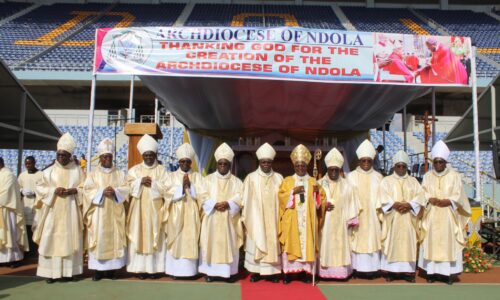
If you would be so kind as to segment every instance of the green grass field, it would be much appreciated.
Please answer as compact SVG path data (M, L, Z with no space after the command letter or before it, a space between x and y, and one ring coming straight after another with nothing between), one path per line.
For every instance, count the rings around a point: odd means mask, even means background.
M43 280L33 277L7 276L0 276L0 299L11 299L34 300L38 299L73 300L117 299L122 300L134 299L147 300L155 299L196 300L214 300L241 299L241 290L239 284L215 283L207 284L203 282L181 282L122 280L117 281L103 280L99 282L93 282L89 279L81 280L77 282L48 284ZM457 284L450 286L443 284L414 284L382 285L378 284L368 285L319 284L318 287L327 299L340 300L374 299L393 300L435 299L440 300L473 300L500 299L500 284ZM267 299L260 298L255 300L277 299L276 295L270 295Z

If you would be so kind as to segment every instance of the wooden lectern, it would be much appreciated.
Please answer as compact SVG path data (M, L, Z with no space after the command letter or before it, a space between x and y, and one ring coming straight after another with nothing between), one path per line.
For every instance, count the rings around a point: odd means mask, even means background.
M137 145L139 141L143 135L148 134L157 140L159 140L163 138L160 128L156 123L126 123L124 131L129 138L128 161L128 167L129 169L133 166L141 162L142 162L142 157L137 149Z

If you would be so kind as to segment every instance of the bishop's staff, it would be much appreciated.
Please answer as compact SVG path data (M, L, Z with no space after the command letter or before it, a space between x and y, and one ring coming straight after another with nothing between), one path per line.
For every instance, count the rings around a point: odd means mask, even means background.
M313 246L314 252L313 250L314 255L313 259L312 276L312 286L315 286L316 264L317 266L316 257L317 256L316 249L316 242L317 220L317 214L318 202L321 206L321 196L319 192L319 191L313 193L313 197L315 201L314 205L315 205L314 217L313 236ZM320 175L318 171L318 167L317 162L321 160L322 156L322 152L320 149L316 149L314 153L314 160L313 175L316 181L317 181L319 179ZM316 182L316 186L317 186L317 182Z

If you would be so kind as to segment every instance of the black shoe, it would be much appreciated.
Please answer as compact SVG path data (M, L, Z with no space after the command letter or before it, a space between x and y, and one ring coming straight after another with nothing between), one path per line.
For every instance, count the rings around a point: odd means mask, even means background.
M357 279L358 277L357 271L354 270L351 276L352 279Z
M64 282L71 282L75 281L75 279L72 275L71 277L63 277L62 280Z
M254 274L251 274L250 278L250 282L256 282L260 280L261 279L260 274L252 273Z
M100 281L102 278L102 274L98 271L96 271L93 276L92 279L94 281Z
M48 284L52 284L56 282L56 279L48 278L50 279L46 279L46 283Z
M210 276L206 276L205 279L205 281L209 283L214 281L213 277Z
M20 261L13 261L15 262L11 262L8 266L13 269L19 267L20 265Z
M148 278L148 275L145 273L141 273L137 276L140 280L144 280Z
M429 283L434 283L435 279L432 275L427 275L426 282Z
M157 279L161 278L161 274L156 273L154 274L149 274L149 278L152 279L156 280Z
M395 279L390 275L388 274L384 276L384 277L386 281L387 282L391 282Z
M273 275L271 278L271 282L274 283L279 283L279 277L277 275Z
M408 275L404 277L405 281L409 282L410 283L414 283L416 282L415 275Z
M285 274L284 273L283 280L283 284L289 284L291 281L291 279L289 275Z
M116 272L117 271L114 270L106 272L106 277L112 280L116 280L117 278Z
M448 276L446 284L447 282L448 285L452 285L454 282L454 278L452 276Z

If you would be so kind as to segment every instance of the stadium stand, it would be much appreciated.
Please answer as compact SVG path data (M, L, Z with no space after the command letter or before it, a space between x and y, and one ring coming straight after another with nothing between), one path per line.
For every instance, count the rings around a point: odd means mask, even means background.
M56 4L48 6L42 6L34 10L29 13L0 26L0 56L9 66L13 66L28 59L60 41L76 30L80 29L83 25L84 16L72 14L72 12L85 10L86 11L100 11L110 4ZM64 25L65 30L55 30Z
M295 26L310 28L335 29L343 30L345 29L330 7L320 6L303 6L281 5L247 5L225 4L197 4L191 13L185 25L186 26L237 26L260 27L294 26L287 22L296 22Z
M424 34L439 35L439 33L420 20L407 9L377 8L344 7L343 7L342 10L346 16L356 28L358 31L377 32L385 32L407 34Z
M21 11L32 5L31 3L20 3L10 2L1 5L0 16L0 20L1 20L12 15Z
M29 70L52 71L84 71L88 72L92 70L95 30L99 28L155 26L171 26L175 21L182 11L185 5L173 3L169 4L150 5L144 4L121 4L114 6L112 10L104 11L109 6L90 6L72 7L73 10L69 9L62 9L63 4L56 4L51 6L51 13L56 16L61 20L67 20L75 16L83 16L79 19L74 21L78 23L73 30L68 30L59 36L57 36L55 40L59 41L65 38L70 34L75 33L70 39L37 59L26 66L16 69ZM93 17L97 18L89 24L83 25ZM35 39L42 35L41 31L38 36L33 35ZM16 61L18 61L28 58L24 56ZM36 24L37 20L36 16L32 18ZM35 44L27 46L37 48ZM61 28L52 27L54 31ZM18 45L12 45L17 49ZM77 34L76 30L81 30ZM40 48L38 51L45 50Z
M172 26L184 9L185 4L176 3L162 4L91 4L62 4L44 5L20 17L0 26L0 57L13 67L40 53L56 43L64 41L62 45L58 46L25 65L16 66L14 70L60 71L69 71L90 72L92 69L95 29L109 27L148 26ZM332 29L345 30L343 26L330 6L261 5L257 4L196 4L184 25L189 26L240 26L259 27L298 26L310 28ZM500 22L485 14L466 10L456 11L447 11L427 9L419 12L452 34L470 36L476 41L479 53L483 54L500 64L500 40L497 35L500 30ZM406 8L369 8L344 6L340 8L353 25L360 31L373 31L410 34L440 34ZM478 58L477 63L479 77L492 78L498 73L498 67ZM23 3L1 3L0 8L0 19L13 14L30 5Z
M171 128L162 126L161 130L164 138L160 140L158 158L165 163L172 162L175 158L175 150L183 143L183 129L178 127L173 128L173 152L170 152L170 146ZM59 126L61 132L69 132L75 139L77 146L74 153L79 160L82 154L86 154L87 148L87 142L88 126ZM96 153L96 148L99 142L106 137L113 139L115 134L119 134L123 132L123 127L103 126L94 126L93 153ZM55 158L55 151L24 150L24 157L33 156L36 158L38 168L43 168L51 164ZM0 157L4 158L6 166L14 172L17 172L17 158L18 152L14 149L0 149ZM117 145L116 164L118 168L126 170L128 161L127 157L128 153L128 141L121 145Z

